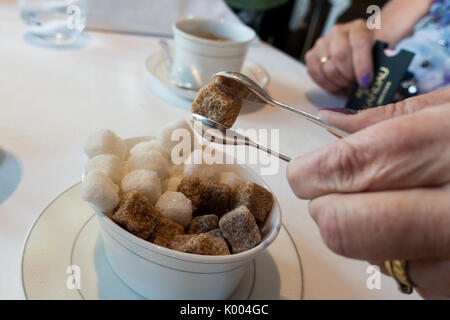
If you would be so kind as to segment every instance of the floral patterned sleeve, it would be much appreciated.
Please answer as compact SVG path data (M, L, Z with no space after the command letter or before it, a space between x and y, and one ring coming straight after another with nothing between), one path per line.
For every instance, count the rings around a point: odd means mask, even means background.
M408 70L413 73L416 79L418 88L421 93L429 92L449 86L450 82L450 0L435 0L431 6L428 15L423 18L415 27L414 32L410 37L404 39L396 45L395 50L405 49L414 52L415 56Z

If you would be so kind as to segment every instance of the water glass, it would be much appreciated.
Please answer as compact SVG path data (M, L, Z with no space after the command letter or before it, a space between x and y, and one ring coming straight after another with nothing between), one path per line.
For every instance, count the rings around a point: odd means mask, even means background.
M84 29L86 24L87 4L87 0L17 0L20 12L22 18L28 26L28 31L33 35L45 42L53 44L64 44L73 42Z

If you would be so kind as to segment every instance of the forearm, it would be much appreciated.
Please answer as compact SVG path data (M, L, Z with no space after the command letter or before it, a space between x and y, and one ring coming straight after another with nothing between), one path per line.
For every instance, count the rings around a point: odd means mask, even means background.
M408 36L412 33L414 27L417 22L426 15L433 0L390 0L383 8L381 12L381 29L375 30L375 35L376 39L387 42L391 48L402 39Z

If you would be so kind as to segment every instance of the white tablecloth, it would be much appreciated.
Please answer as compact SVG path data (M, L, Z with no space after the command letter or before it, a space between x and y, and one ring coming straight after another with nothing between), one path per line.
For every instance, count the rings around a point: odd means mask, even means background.
M22 251L28 230L44 208L62 192L80 180L80 174L86 159L81 149L88 134L99 128L111 128L123 137L141 136L155 131L172 118L188 117L189 109L173 106L163 101L147 89L144 62L148 55L157 50L157 38L109 33L87 32L87 45L69 49L51 49L30 45L24 38L25 27L13 2L0 2L0 147L13 157L16 165L7 178L11 186L20 175L17 188L7 198L0 201L0 299L23 298L20 267ZM281 203L284 224L296 242L303 263L305 299L387 299L410 298L399 293L393 281L383 275L380 290L367 290L367 263L343 258L329 251L322 242L318 230L308 212L306 202L295 198L285 178L285 163L280 163L280 174L265 177ZM265 67L271 75L269 89L272 95L287 103L300 106L311 112L317 112L312 100L326 107L336 100L317 88L309 78L303 65L282 53L264 44L250 47L249 57ZM277 110L268 106L257 111L244 114L239 118L238 125L243 128L280 128L281 150L293 155L300 155L334 141L335 137L325 131L286 111ZM17 175L17 163L22 173ZM2 161L4 166L12 161Z

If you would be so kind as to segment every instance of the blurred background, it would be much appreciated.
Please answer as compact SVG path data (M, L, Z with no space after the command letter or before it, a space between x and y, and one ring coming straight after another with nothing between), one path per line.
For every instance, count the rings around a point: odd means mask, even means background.
M297 60L303 61L304 54L312 47L316 39L329 31L334 24L346 22L359 18L368 18L371 14L367 12L367 8L372 5L377 5L381 8L389 0L239 0L91 0L71 0L66 3L75 3L81 6L88 6L86 29L131 33L156 36L171 36L171 24L179 19L191 16L208 17L213 19L222 18L230 20L240 20L254 29L262 40L285 52ZM30 24L24 10L39 3L46 3L50 6L53 1L43 0L17 0L23 18ZM0 2L13 2L13 0L0 0Z
M356 1L348 0L238 0L225 0L226 3L244 23L252 27L263 41L267 42L285 52L296 59L303 61L304 54L314 44L315 40L323 34L327 33L334 24L346 22L359 18L365 19L370 15L366 13L368 6L373 5L383 6L388 0L360 0Z

